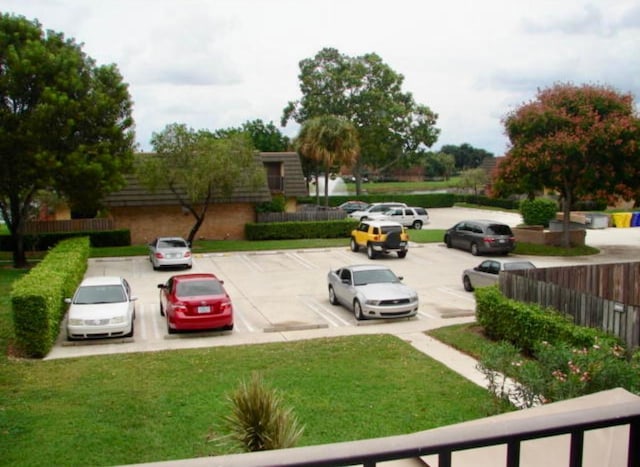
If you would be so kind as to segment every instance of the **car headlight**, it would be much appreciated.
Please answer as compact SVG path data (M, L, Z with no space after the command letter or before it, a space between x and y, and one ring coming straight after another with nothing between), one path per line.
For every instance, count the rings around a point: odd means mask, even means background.
M69 319L68 322L69 325L74 326L81 326L84 324L84 320L80 319Z
M111 324L120 324L125 323L126 319L125 320L125 316L115 316L117 317L112 317L109 322Z
M365 304L372 306L378 306L380 302L379 300L366 300Z

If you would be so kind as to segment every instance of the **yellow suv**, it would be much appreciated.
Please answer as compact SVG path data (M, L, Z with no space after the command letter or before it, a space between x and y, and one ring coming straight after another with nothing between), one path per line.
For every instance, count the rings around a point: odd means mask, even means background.
M366 248L368 258L374 259L379 255L395 251L399 258L403 258L407 255L408 247L409 237L404 226L397 222L389 221L364 220L351 233L350 247L353 252L357 252L361 248Z

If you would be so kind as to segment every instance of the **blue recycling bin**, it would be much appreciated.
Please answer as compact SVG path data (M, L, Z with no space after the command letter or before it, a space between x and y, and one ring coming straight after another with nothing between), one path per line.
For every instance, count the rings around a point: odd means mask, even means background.
M640 212L637 211L632 213L631 226L632 227L636 227L640 226Z

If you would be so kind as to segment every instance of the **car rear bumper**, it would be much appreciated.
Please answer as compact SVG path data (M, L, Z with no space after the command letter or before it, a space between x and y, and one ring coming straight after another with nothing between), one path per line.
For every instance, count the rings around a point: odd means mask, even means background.
M192 267L192 258L183 258L169 259L165 258L163 259L156 259L154 264L157 268L170 267Z
M179 330L208 330L229 327L233 326L233 312L223 312L225 313L200 315L188 315L181 313L177 313L169 317L169 325L172 329Z

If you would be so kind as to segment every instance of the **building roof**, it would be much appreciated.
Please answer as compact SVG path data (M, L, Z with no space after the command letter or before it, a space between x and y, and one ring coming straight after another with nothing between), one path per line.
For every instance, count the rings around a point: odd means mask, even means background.
M168 187L159 188L153 192L140 183L134 174L125 174L126 184L124 188L105 197L104 204L109 207L173 205L179 204L174 194ZM304 196L308 194L298 154L294 152L282 152L280 153L261 153L254 158L255 163L263 167L264 162L282 162L284 166L285 196ZM215 203L257 203L271 200L271 195L266 181L264 185L255 190L247 186L238 186L230 197L226 198L216 197L211 201ZM139 154L144 157L151 154ZM186 192L181 193L186 199Z

